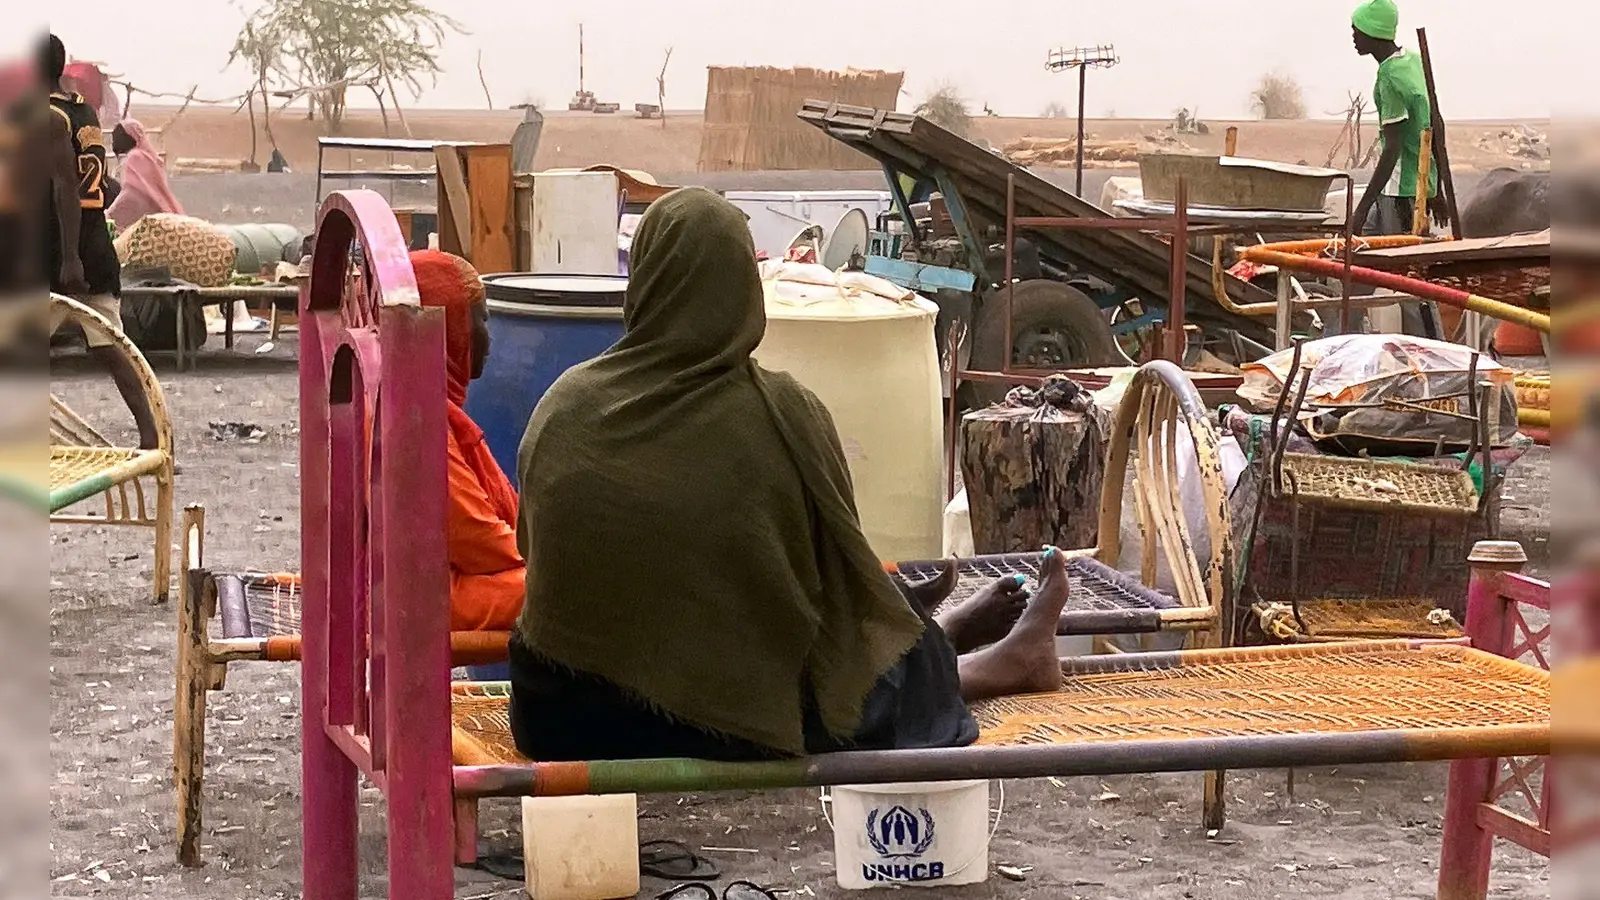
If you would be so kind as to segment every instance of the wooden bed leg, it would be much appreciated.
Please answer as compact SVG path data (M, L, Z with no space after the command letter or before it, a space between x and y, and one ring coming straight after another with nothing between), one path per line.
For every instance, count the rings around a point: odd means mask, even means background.
M1487 897L1492 863L1493 834L1481 826L1477 820L1478 809L1491 790L1497 759L1485 760L1456 760L1451 763L1448 781L1442 840L1437 900L1483 900Z
M455 862L457 866L473 866L477 861L478 819L478 802L476 798L463 798L457 797L454 802Z
M164 604L168 601L171 581L173 494L173 462L169 455L164 467L156 473L157 492L154 528L155 534L154 577L152 600L153 604Z
M1496 758L1456 760L1450 766L1444 817L1438 889L1438 900L1484 900L1488 895L1494 836L1478 820L1478 808L1489 799L1500 760ZM1501 574L1519 570L1527 558L1514 542L1484 541L1475 546L1468 559L1472 566L1469 585L1466 632L1475 648L1502 656L1507 650L1512 624L1506 613L1507 604L1500 595Z
M1226 802L1225 795L1226 773L1220 770L1204 773L1203 827L1209 832L1219 831L1226 825Z
M206 664L204 618L200 616L206 579L201 560L200 536L203 531L203 510L196 505L185 508L182 532L184 570L179 593L173 758L177 814L177 859L181 866L192 867L200 866L200 843L202 827L202 792L205 745L205 685L202 678Z

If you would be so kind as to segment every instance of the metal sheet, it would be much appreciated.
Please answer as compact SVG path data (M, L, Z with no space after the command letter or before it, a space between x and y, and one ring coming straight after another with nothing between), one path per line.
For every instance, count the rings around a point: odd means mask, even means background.
M1191 221L1224 224L1238 223L1256 229L1275 223L1298 226L1322 224L1328 220L1327 212L1295 212L1268 210L1247 210L1197 206L1190 206L1188 211ZM1174 202L1128 198L1116 201L1114 205L1118 208L1142 216L1170 217L1176 213Z
M1015 176L1017 216L1107 218L1111 215L1019 166L924 119L909 114L807 100L798 117L881 162L922 179L936 180L936 170L943 169L961 194L976 225L1004 226L1007 176ZM1164 304L1168 299L1171 255L1167 244L1147 234L1122 231L1018 228L1038 247L1041 257L1059 266L1068 266L1101 279L1136 296ZM1208 261L1191 254L1187 262L1187 294L1191 299L1190 318L1210 325L1232 328L1263 344L1272 341L1267 323L1228 314L1215 300ZM1238 304L1271 302L1272 294L1229 275L1223 276L1229 296Z

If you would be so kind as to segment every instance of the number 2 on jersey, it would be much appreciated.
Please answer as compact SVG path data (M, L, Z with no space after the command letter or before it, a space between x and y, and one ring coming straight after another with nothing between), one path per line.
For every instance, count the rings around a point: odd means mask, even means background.
M92 154L81 154L77 159L80 181L79 192L81 209L101 209L104 205L104 196L103 181L105 173L105 163L99 156Z

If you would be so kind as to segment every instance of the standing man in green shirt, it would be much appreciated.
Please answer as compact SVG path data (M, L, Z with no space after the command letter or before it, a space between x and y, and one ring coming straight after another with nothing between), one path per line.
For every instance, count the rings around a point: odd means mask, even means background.
M1357 7L1352 16L1354 47L1359 54L1371 57L1379 63L1373 96L1381 129L1381 154L1365 192L1355 210L1354 226L1363 234L1407 234L1412 230L1423 131L1431 127L1432 114L1420 55L1396 44L1400 14L1394 0L1369 0ZM1427 196L1431 199L1437 195L1437 172L1430 167Z
M1396 44L1400 15L1394 0L1366 0L1351 14L1355 51L1379 62L1373 96L1381 129L1381 154L1365 191L1355 209L1352 226L1359 235L1395 235L1412 233L1423 133L1432 126L1432 112L1420 55ZM1403 303L1402 308L1405 332L1435 338L1441 334L1435 309L1428 303ZM1426 197L1431 201L1437 196L1438 174L1430 165Z

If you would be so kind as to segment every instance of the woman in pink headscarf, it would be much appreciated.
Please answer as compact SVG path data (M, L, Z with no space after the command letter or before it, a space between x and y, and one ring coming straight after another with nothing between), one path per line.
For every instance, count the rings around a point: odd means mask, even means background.
M162 161L140 122L126 117L112 131L112 149L122 159L121 192L106 212L119 230L125 230L142 217L156 213L183 214L183 208L171 191Z

